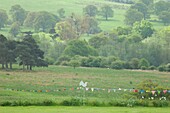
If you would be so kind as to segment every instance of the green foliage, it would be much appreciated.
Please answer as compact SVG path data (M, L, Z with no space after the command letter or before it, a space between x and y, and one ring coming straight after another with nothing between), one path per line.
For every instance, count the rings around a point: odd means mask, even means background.
M111 68L114 69L123 69L124 67L124 62L120 61L115 61L111 63Z
M140 21L142 22L136 22L133 26L133 31L134 29L137 33L141 34L141 35L143 39L149 37L154 33L154 29L152 24L148 21L144 20Z
M160 65L158 68L159 71L161 72L165 71L165 66L164 65Z
M136 58L132 58L129 63L130 63L131 68L134 69L138 69L139 61L140 60Z
M143 66L147 68L148 68L150 64L149 63L146 59L142 58L143 59L140 59L138 66L138 67L142 69Z
M72 60L68 63L73 67L74 67L74 70L75 68L80 66L80 62L76 60Z
M168 107L169 103L166 101L155 100L154 102L153 100L153 106L156 107Z
M88 56L92 55L93 56L97 56L97 52L93 47L89 46L87 42L86 41L78 40L73 40L71 41L70 41L64 51L64 54L69 56L73 56L72 57L76 55L84 56Z

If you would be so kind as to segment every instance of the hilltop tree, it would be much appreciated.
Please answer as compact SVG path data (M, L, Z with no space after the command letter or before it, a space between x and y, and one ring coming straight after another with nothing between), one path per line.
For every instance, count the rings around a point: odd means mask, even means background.
M28 14L24 22L24 24L25 26L34 28L35 31L41 31L39 30L45 31L49 31L49 29L53 28L55 25L59 20L59 18L55 15L45 11L42 11L38 12L32 12L28 13Z
M20 33L20 24L18 22L14 22L11 26L10 31L9 29L9 33L15 37Z
M125 15L125 20L124 20L126 24L126 25L130 25L131 26L136 22L138 22L142 20L143 18L143 14L141 12L134 10L136 9L131 9L130 7L129 11L128 9Z
M20 5L16 4L18 5L13 5L10 10L10 13L12 17L13 21L14 22L18 22L22 25L26 17L27 13L25 10L26 9L23 9Z
M7 23L8 17L8 16L5 10L0 9L0 31L2 27L3 28L6 23Z
M129 8L134 9L142 13L143 15L144 20L147 18L149 18L148 7L146 4L140 2L138 3L137 3L131 6L131 7Z
M60 18L65 18L65 12L64 8L60 8L57 12L58 12Z
M159 19L163 21L161 22L165 23L163 24L166 25L170 24L170 12L168 11L162 11L159 15Z
M98 11L97 7L93 5L87 5L83 10L83 12L91 17L93 17L97 15Z
M165 11L169 11L170 9L170 3L165 1L159 1L154 4L155 7L154 8L155 14L159 15L161 12Z
M103 16L107 21L109 17L113 17L114 16L114 12L110 6L109 5L106 5L102 6L100 14L102 16Z

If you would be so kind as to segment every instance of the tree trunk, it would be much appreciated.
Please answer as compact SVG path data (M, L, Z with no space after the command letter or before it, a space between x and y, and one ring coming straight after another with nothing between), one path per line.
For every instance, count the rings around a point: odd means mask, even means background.
M10 62L10 69L12 69L12 62Z
M8 63L6 61L5 66L7 70L8 68Z
M2 65L2 69L6 68L5 67L3 62Z
M30 70L32 70L32 66L30 64Z

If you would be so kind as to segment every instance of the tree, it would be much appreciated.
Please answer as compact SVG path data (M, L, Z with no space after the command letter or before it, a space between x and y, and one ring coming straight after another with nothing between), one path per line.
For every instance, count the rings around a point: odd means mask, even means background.
M77 37L76 30L72 27L71 23L70 23L67 21L62 21L64 22L60 22L56 24L55 29L57 34L59 34L59 37L63 40L68 40L73 39Z
M8 48L8 53L6 57L6 61L7 61L6 65L7 67L5 68L8 68L8 62L10 65L10 69L12 69L12 64L15 63L16 59L15 61L16 55L15 51L17 44L17 42L13 40L8 40L6 44L7 50Z
M60 8L57 12L58 12L60 18L65 18L65 12L64 8Z
M8 17L8 16L5 10L0 9L0 31L2 27L3 28L6 23L7 23Z
M89 55L93 56L97 56L97 52L93 47L89 46L87 42L82 40L74 40L70 41L65 49L63 54L66 55L71 56L72 57L76 55L85 56L91 56Z
M21 43L17 45L16 50L15 50L17 54L18 59L20 60L19 64L22 65L23 65L23 69L24 71L26 65L28 70L32 70L32 67L35 66L42 66L40 65L44 66L44 62L45 63L43 59L44 58L43 54L44 56L44 52L39 49L39 47L36 42L32 37L31 35L26 35Z
M12 17L13 21L14 22L18 22L22 25L26 17L27 13L25 10L26 9L24 9L19 5L18 4L16 5L11 6L10 13Z
M114 16L114 12L110 6L109 5L105 5L101 7L101 10L100 15L103 16L107 21L109 17L113 17Z
M80 66L80 62L76 60L72 60L68 63L74 68L75 70L75 68Z
M133 26L133 30L141 35L143 39L149 37L154 33L154 29L152 24L148 21L144 20L140 21L142 22L136 22Z
M93 17L97 15L98 11L97 7L93 5L87 5L83 10L83 12L91 17Z
M18 22L14 22L11 27L9 31L10 34L15 37L20 33L20 24Z
M165 25L166 25L170 24L170 12L168 11L162 11L159 15L158 14L160 21L161 19L164 24Z
M143 66L147 68L148 68L150 64L149 63L145 58L141 58L143 59L140 59L138 66L140 68L144 67Z
M143 14L144 21L146 18L149 18L148 7L147 5L141 2L140 2L138 3L137 3L133 5L129 8L134 9L135 9Z
M95 17L85 16L84 16L81 21L81 32L84 33L91 34L95 34L101 32L101 27L100 29L99 24Z
M126 25L130 25L131 26L136 22L141 21L143 18L143 14L141 12L137 11L134 9L130 9L132 8L128 9L125 15L125 20L124 20L126 24Z
M44 32L47 31L48 31L55 26L55 25L59 20L59 18L55 15L45 11L42 11L38 12L32 12L28 13L28 14L24 22L24 25L30 27L34 28L35 31L40 31L40 30Z

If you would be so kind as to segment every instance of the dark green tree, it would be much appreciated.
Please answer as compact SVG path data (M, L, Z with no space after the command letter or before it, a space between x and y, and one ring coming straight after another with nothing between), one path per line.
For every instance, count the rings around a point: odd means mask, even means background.
M109 17L113 17L114 16L114 12L110 6L109 5L105 5L101 7L100 15L103 16L107 21Z
M17 45L16 50L15 50L17 54L17 56L21 62L18 64L23 65L23 68L24 70L26 65L28 70L32 70L32 67L35 66L46 66L45 62L43 61L44 55L43 57L44 53L44 52L39 49L39 47L36 42L32 37L32 35L26 35L21 43Z
M6 23L7 23L8 17L8 16L5 10L0 9L0 31L2 27L3 28Z
M2 65L2 69L6 68L5 67L6 59L8 49L7 48L5 44L7 41L6 37L1 34L0 35L0 62Z
M83 10L84 14L86 14L90 16L91 17L93 17L97 15L98 11L97 7L93 5L87 5Z

